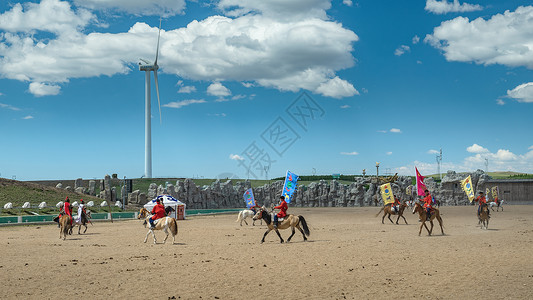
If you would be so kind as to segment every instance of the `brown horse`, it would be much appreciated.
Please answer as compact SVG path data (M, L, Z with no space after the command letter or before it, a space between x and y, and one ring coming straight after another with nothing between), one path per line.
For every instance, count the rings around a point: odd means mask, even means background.
M419 237L421 235L422 227L425 227L428 232L428 235L431 235L434 226L433 221L436 218L438 221L441 229L442 235L444 235L443 226L443 222L438 209L434 208L434 213L431 214L430 219L430 224L431 226L429 230L426 224L425 224L427 219L426 210L426 209L422 207L419 203L415 203L415 206L413 210L413 214L417 212L419 213L420 222L421 222L419 233Z
M392 205L388 204L382 207L375 217L376 217L383 211L384 213L382 219L382 224L384 224L384 219L386 215L390 221L394 224L393 220L391 219L391 215L398 215L396 222L396 224L399 224L399 219L401 216L404 220L406 225L407 224L408 224L403 214L404 211L407 206L406 202L404 201L398 206L400 206L398 212L392 210Z
M163 242L164 244L169 236L168 228L172 234L173 238L173 245L175 242L175 237L178 233L177 219L167 216L162 218L155 221L153 222L157 222L154 229L150 228L144 241L146 244L149 234L152 233L155 245L157 243L155 235L154 230L162 230L167 234ZM145 208L141 208L138 219L145 219L144 224L145 228L149 218L153 217Z
M481 211L478 217L479 221L479 222L481 225L481 229L488 229L489 219L489 214L488 207L486 204L481 207Z
M304 241L307 241L307 237L310 233L307 223L303 216L297 216L290 214L285 217L278 225L276 229L273 224L271 215L267 212L265 212L265 207L259 209L253 218L254 221L260 219L264 220L266 222L268 229L264 234L261 243L263 243L267 234L274 229L280 239L280 242L283 243L284 241L280 234L278 230L283 229L291 228L292 232L290 236L287 240L289 243L295 232L296 227L302 234Z
M71 230L72 226L70 218L68 215L62 215L59 220L60 230L60 240L63 235L63 240L65 240L67 235L68 235L70 230Z

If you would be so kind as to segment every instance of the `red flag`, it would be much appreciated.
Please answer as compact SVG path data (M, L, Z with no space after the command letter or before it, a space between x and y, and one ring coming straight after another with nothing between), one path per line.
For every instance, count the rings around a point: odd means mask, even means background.
M427 189L424 183L424 179L425 177L421 175L416 167L415 168L416 174L417 192L419 196L424 196L425 194L424 190L425 191Z

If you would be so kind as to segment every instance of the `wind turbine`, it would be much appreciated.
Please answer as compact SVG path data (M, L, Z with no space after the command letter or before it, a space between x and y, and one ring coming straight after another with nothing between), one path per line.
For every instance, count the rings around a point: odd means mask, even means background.
M160 23L158 37L155 60L153 64L146 60L140 58L139 66L139 70L145 72L145 178L152 178L152 165L151 142L151 101L150 72L153 71L154 73L154 78L158 101L160 118L161 123L161 110L159 94L158 83L157 71L159 67L157 63L158 59L159 46L161 26L161 18Z

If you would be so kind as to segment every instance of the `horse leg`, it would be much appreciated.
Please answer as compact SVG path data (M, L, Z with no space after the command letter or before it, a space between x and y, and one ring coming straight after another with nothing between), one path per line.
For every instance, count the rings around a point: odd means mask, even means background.
M166 234L166 236L164 240L163 241L163 245L165 243L168 238L169 233L167 229L167 228L166 226L163 230Z
M248 224L246 220L246 217L244 217L243 220L248 227ZM242 223L241 221L241 225L242 227Z
M145 238L144 243L148 242L147 241L147 239L149 235L152 230L149 230L147 233L146 237Z
M397 217L396 223L394 223L398 225L399 223L398 224L400 216L399 214Z
M295 233L295 227L292 227L292 233L287 240L287 242L290 242L291 239Z
M427 226L425 225L425 221L422 221L422 222L419 229L419 237L421 234L422 228L425 227L426 227L427 230Z
M401 216L404 220L406 224L407 226L408 224L405 217L404 218L403 213Z
M280 239L280 243L284 243L283 237L282 239L280 232L279 234L279 230L275 229L275 230L277 234Z
M79 224L78 227L78 234L80 234L81 226L81 224Z
M382 224L384 224L384 219L386 215L384 212L382 219Z
M439 215L437 219L438 220L441 230L442 235L444 235L443 226L443 221L441 217Z
M266 232L265 232L261 241L261 243L263 243L267 234L272 230L269 228L268 228Z
M84 232L85 234L88 228L86 223L84 224L85 228Z
M431 226L429 231L429 235L433 234L432 233L433 227L434 227L433 220L430 220L430 224Z
M296 225L296 227L302 234L304 241L307 241L307 237L306 237L304 232L299 225L300 224Z
M394 224L393 220L390 218L391 216L390 212L388 215L388 219L390 220L392 224Z

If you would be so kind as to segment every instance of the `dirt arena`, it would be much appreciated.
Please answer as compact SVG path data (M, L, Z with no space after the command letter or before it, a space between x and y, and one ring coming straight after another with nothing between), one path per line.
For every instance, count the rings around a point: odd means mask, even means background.
M410 225L381 224L381 215L376 219L377 208L290 208L289 213L305 215L311 234L308 242L303 242L301 234L297 232L291 243L281 244L274 231L268 235L264 244L259 244L266 226L238 226L235 214L191 217L179 223L179 232L176 244L154 244L150 235L147 244L142 243L147 231L137 220L95 223L84 235L73 234L64 241L59 239L59 229L53 225L0 227L0 265L1 299L48 299L60 297L79 299L350 299L420 298L427 299L533 299L533 206L507 206L504 212L494 212L488 230L481 230L477 223L473 207L442 207L445 236L436 226L430 238L425 231L418 237L419 219L409 211L406 217ZM286 239L291 232L284 230L281 235ZM164 233L156 232L160 243Z

